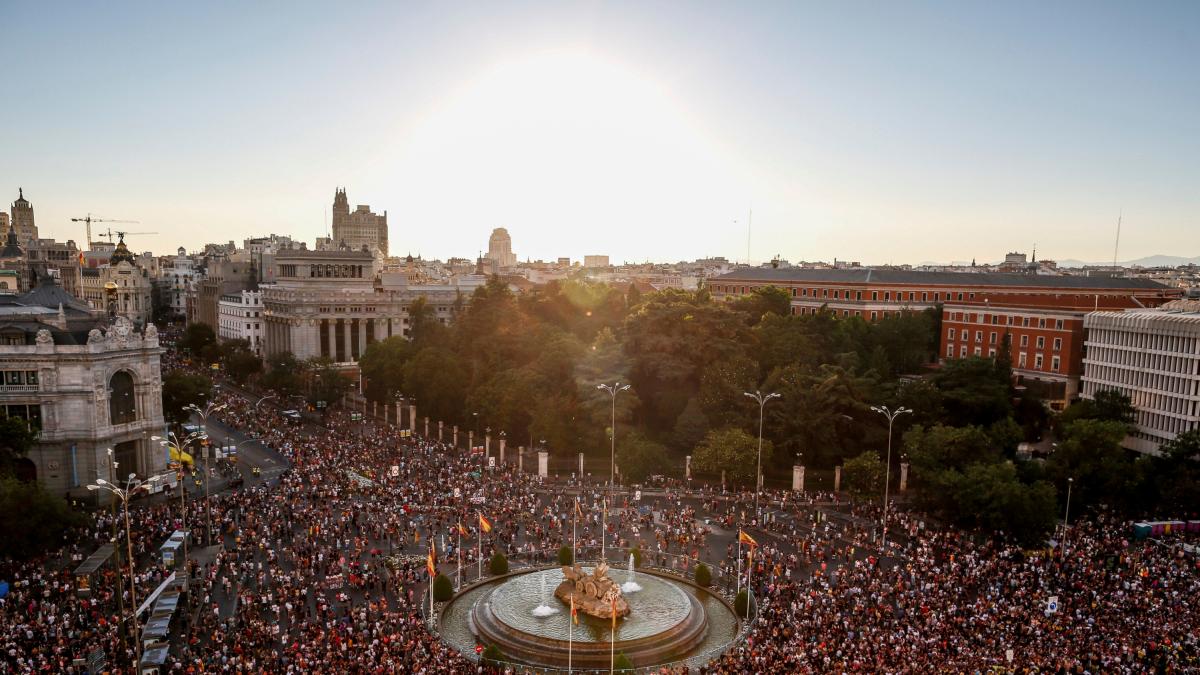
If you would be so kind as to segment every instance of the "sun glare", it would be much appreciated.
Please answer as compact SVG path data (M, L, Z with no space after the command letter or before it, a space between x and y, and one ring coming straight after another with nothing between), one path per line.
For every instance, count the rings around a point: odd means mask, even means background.
M720 195L738 194L736 173L689 110L650 78L631 68L583 50L539 52L489 67L433 108L408 134L398 153L404 182L424 187L412 196L417 210L428 209L433 222L452 213L470 218L476 212L481 226L503 219L508 224L527 228L604 226L619 222L650 225L690 218L724 220L725 214L738 212L745 203L715 204Z

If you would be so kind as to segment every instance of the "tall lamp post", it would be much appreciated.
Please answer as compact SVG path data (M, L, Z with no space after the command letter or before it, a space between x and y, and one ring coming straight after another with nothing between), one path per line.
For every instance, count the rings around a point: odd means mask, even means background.
M207 438L207 434L202 431L198 431L189 434L181 439L173 432L168 432L167 438L152 435L151 440L158 441L160 445L170 448L173 445L179 455L178 461L179 469L177 473L180 497L180 526L185 535L183 542L184 552L183 559L184 583L187 584L189 573L188 566L189 554L188 541L190 537L187 527L187 520L183 464L182 455L186 452L186 448L194 441Z
M763 442L763 424L765 404L772 399L782 397L777 393L762 394L758 389L752 393L744 391L744 395L756 401L759 404L760 412L758 442L758 451L756 475L755 508L756 518L759 514L759 494L762 489L761 455Z
M893 411L886 406L871 406L872 410L885 416L888 420L888 445L887 458L885 466L885 485L882 518L882 533L881 548L886 554L887 521L890 480L890 460L892 448L893 424L897 416L904 414L911 414L912 410L904 407L900 407Z
M135 659L132 672L137 672L140 667L140 663L142 656L142 644L137 607L137 595L135 573L135 563L132 553L131 533L128 504L129 498L141 489L148 489L160 476L152 476L144 481L137 479L136 475L131 473L127 478L123 488L113 484L103 479L97 479L95 484L89 484L85 487L90 491L105 491L122 502L126 532L127 554L129 569L131 600L132 624L135 641Z
M1067 542L1069 523L1069 512L1071 495L1073 484L1073 477L1068 478L1068 490L1064 515L1064 521L1062 543L1061 545L1063 558L1065 558L1067 551Z
M212 546L211 527L211 513L209 501L210 494L209 489L210 476L208 463L210 452L207 442L207 435L201 440L204 445L202 449L204 462L205 484L206 546ZM215 404L211 401L203 410L194 404L185 406L184 410L190 410L199 416L202 421L202 430L206 435L207 429L207 417L214 412L218 412L227 408L227 404Z
M609 493L610 498L615 485L615 440L616 436L615 419L615 406L616 398L619 393L631 389L629 384L621 385L619 380L612 385L598 384L596 388L609 394L612 401L611 443L610 450L610 470ZM605 559L607 534L607 504L604 504L602 516L603 520L602 529L602 559Z

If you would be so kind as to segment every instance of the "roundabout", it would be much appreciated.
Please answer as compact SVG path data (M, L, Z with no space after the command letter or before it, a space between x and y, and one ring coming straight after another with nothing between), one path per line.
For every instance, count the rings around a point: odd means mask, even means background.
M442 607L437 626L442 639L464 654L472 654L478 645L498 647L506 662L548 668L609 669L611 653L623 654L638 668L657 666L693 659L720 651L737 638L741 624L729 603L719 595L674 575L644 570L611 572L614 583L637 584L638 590L620 598L629 606L626 614L619 612L614 631L612 619L578 613L578 623L571 624L569 606L551 592L567 581L572 569L555 567L517 572L486 580L464 589ZM585 563L583 572L593 574L597 567Z

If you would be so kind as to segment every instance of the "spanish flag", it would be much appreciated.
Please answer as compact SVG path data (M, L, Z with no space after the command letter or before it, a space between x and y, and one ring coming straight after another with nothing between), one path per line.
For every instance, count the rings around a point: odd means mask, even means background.
M430 577L436 577L436 549L432 542L431 543L430 550L427 556L427 569Z
M612 628L614 632L614 639L615 637L615 631L617 616L616 596L615 595L611 597L610 602L611 614Z
M584 516L583 512L580 505L578 496L575 499L575 509L577 518L583 518Z
M571 618L576 625L579 623L578 612L574 602L574 597L572 594L570 602L570 606Z
M490 533L492 529L492 525L490 521L481 513L479 515L479 525L483 533Z
M738 541L742 544L752 547L757 547L757 542L747 533L739 528Z
M467 536L468 533L464 525L460 521L457 525L457 531L460 536Z

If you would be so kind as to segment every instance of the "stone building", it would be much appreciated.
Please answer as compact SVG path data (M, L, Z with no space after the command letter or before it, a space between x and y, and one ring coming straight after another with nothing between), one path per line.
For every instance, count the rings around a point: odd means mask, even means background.
M187 313L188 322L202 322L216 329L219 324L219 302L222 297L251 288L258 279L258 274L255 262L245 255L235 255L217 257L209 259L204 276L195 283Z
M378 215L371 211L369 205L357 205L355 211L351 212L345 190L336 188L332 214L332 239L335 246L344 250L359 251L365 249L372 252L379 252L383 257L388 255L388 235L387 212Z
M507 268L514 267L517 262L516 256L512 251L511 238L506 228L495 228L489 238L489 245L487 258L493 261L498 268Z
M92 307L104 311L113 316L124 316L140 326L152 320L152 282L146 270L135 264L135 259L122 238L115 248L106 265L85 268L81 271L82 287L82 300Z
M181 317L186 315L188 295L203 276L202 271L192 257L188 256L184 248L180 247L175 256L162 262L157 280L157 288L159 305L166 314Z
M277 283L262 288L264 353L269 356L291 351L298 359L325 357L339 363L356 362L369 344L399 335L407 335L409 330L409 306L419 297L424 297L437 320L449 323L459 303L460 293L450 286L409 287L402 273L395 273L396 285L385 284L377 272L378 259L367 251L317 251L294 250L277 253L273 262Z
M10 212L11 216L11 226L16 231L18 240L23 243L39 237L35 221L33 208L30 202L23 197L23 189L19 188L19 198L11 204Z
M40 430L38 445L19 463L18 475L40 481L51 492L86 498L90 495L83 486L98 479L135 473L142 478L166 470L167 456L150 437L163 433L160 360L162 351L153 323L139 334L128 317L111 317L82 303L47 278L34 290L22 295L0 297L0 414L21 417ZM111 447L118 465L115 475L110 469L106 452Z

